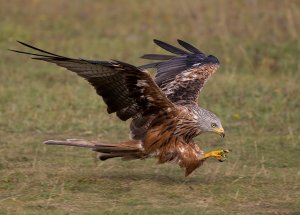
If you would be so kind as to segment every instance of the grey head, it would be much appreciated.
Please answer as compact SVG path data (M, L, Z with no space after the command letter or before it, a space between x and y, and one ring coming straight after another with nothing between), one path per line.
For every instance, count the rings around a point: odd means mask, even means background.
M225 133L220 120L215 114L203 108L199 107L198 109L197 107L198 122L199 122L198 124L201 131L200 133L211 132L215 133L223 137L225 137Z

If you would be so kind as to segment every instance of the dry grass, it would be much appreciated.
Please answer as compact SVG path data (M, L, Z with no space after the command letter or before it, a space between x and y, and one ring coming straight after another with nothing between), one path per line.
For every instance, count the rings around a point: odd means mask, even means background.
M0 187L0 214L203 214L300 214L299 152L300 110L299 80L300 76L300 4L296 1L284 1L279 4L275 1L213 1L97 1L56 1L48 2L35 0L34 1L0 1L0 57ZM156 165L155 160L124 162L117 160L97 162L93 153L83 149L43 146L41 141L51 138L74 138L99 139L114 142L127 138L128 123L121 123L115 116L106 114L105 106L88 84L63 69L8 52L6 48L19 48L14 40L21 40L64 55L93 59L118 59L139 65L145 62L137 57L145 53L162 52L150 42L154 37L171 42L178 38L189 41L206 52L212 53L220 59L222 65L219 71L206 86L200 98L201 105L215 112L220 117L227 133L224 141L212 135L203 135L197 139L207 151L212 148L229 148L233 150L228 161L224 163L209 161L189 178L185 179L182 172L176 165Z

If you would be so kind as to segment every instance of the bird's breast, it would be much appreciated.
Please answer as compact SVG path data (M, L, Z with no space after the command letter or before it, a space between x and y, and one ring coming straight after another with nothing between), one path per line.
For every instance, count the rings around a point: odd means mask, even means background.
M171 141L175 141L178 139L183 139L186 143L190 143L194 137L198 135L201 131L198 125L198 122L193 113L189 111L185 108L182 108L178 110L176 115L174 116L163 115L158 117L154 120L152 124L149 128L145 136L144 142L144 146L146 151L152 151L165 145L168 145Z

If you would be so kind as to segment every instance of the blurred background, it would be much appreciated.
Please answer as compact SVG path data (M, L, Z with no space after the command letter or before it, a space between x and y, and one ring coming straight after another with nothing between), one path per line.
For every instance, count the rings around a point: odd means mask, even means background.
M20 0L8 1L0 0L0 195L0 214L150 214L300 214L299 152L300 132L300 63L300 1L260 1L256 0L240 1L170 1L107 0L101 1L62 1ZM70 57L103 60L116 59L138 65L148 63L138 57L146 53L166 53L151 42L155 38L176 45L176 39L185 40L206 53L216 55L221 63L220 69L206 85L199 98L200 105L216 113L221 119L226 132L226 138L222 140L215 135L208 134L195 138L205 151L220 148L233 149L226 163L209 160L186 180L180 167L170 165L157 165L155 160L122 162L117 159L99 163L94 153L84 149L46 146L42 144L43 140L73 138L96 139L108 142L117 142L128 139L128 123L121 122L116 116L107 114L103 101L86 82L70 72L56 66L32 60L28 57L10 52L6 49L26 50L15 41L20 40L49 51Z

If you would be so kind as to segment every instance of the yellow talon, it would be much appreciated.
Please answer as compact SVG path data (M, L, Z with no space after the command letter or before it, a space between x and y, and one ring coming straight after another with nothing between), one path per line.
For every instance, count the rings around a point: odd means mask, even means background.
M209 152L204 155L204 159L206 159L210 157L214 157L221 162L225 161L226 159L226 154L229 153L230 150L226 149L224 150L217 150Z

